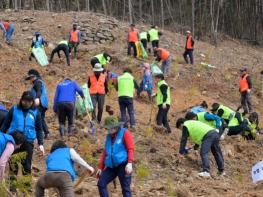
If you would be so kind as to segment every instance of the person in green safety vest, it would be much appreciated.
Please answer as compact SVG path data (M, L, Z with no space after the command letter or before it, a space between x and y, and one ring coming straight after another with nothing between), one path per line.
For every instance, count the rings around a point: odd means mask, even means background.
M91 64L93 69L95 65L95 64L99 63L100 64L103 66L104 69L104 66L112 61L112 57L106 52L103 53L99 54L95 56L91 59Z
M231 109L230 108L223 105L221 105L217 103L213 103L212 106L211 112L217 115L226 121L226 123L230 123L228 122L234 117L235 113L235 111Z
M66 57L68 67L69 65L70 67L70 61L69 48L69 44L67 40L65 39L64 39L58 43L57 47L53 49L51 54L49 62L51 63L53 59L55 53L57 53L58 56L61 62L60 50L61 51L63 51Z
M157 125L162 125L166 128L166 132L169 133L171 133L171 129L168 122L168 118L167 118L171 103L171 99L170 88L164 79L164 75L163 74L159 74L155 76L157 81L157 89L158 89L156 97L156 102L158 107L158 111L156 119Z
M124 122L124 127L128 127L127 119L126 114L126 110L127 110L129 115L130 121L130 125L131 129L135 130L135 116L134 112L133 99L135 90L135 88L138 92L139 88L138 84L132 75L132 72L130 68L124 68L123 73L123 75L119 76L117 79L116 89L118 92L118 99L120 108L121 118L121 122Z
M186 148L187 140L189 136L191 139L195 144L195 145L194 149L197 150L199 146L201 146L200 153L200 154L202 161L202 165L203 171L197 174L202 177L210 177L209 155L210 149L216 161L218 169L218 175L220 176L225 175L224 170L224 160L222 152L219 143L219 133L212 127L206 124L199 121L193 120L187 120L183 118L179 118L176 123L177 128L182 130L182 135L180 143L180 148L179 153L181 157L185 155L189 152L189 148Z
M139 33L139 37L141 42L142 43L145 50L147 51L147 47L148 37L147 33L148 35L147 31L143 31ZM144 30L144 27L141 28Z
M147 37L148 41L152 43L152 49L157 48L159 48L159 36L163 35L162 32L160 32L157 28L157 26L153 25L152 25L150 30L148 32ZM149 54L151 51L151 49L149 49ZM156 51L154 55L156 56Z
M258 133L260 133L259 122L259 120L257 112L252 112L249 116L249 117L244 119L246 120L248 124L248 128L250 128L246 130L243 136L246 140L255 140Z

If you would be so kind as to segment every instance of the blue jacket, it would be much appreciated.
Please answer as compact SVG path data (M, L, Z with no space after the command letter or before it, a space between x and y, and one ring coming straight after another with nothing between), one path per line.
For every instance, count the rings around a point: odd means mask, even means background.
M118 131L117 135L113 144L112 143L110 134L107 135L105 146L106 153L105 164L106 167L113 168L118 166L123 163L127 162L128 158L128 154L123 139L124 133L125 135L126 128L123 128Z
M32 88L31 89L32 95L33 93L34 98L40 98L41 103L42 107L46 108L47 110L48 106L48 96L46 87L45 82L40 79L38 79L34 81L34 84ZM41 87L40 86L40 90L39 91L37 87L36 89L36 87L38 83L39 83ZM40 92L37 92L38 91Z
M142 82L143 84L143 90L146 91L151 91L153 88L152 73L151 73L148 77L144 71L144 73Z
M196 114L200 113L198 112L203 112L206 110L204 108L200 106L197 106L192 108L191 107L190 112L192 112Z
M55 95L54 100L54 104L53 109L55 113L57 111L57 107L58 103L63 102L70 102L75 103L76 99L76 93L78 93L81 97L85 97L84 96L82 89L79 86L75 81L72 81L68 79L65 80L57 86Z
M6 147L6 145L9 141L10 142L14 145L15 145L15 142L12 136L8 134L3 134L5 133L0 132L0 156L2 156L2 154L4 151Z
M0 110L4 111L8 111L5 106L0 104Z
M42 47L43 46L45 42L42 37L43 36L39 36L37 40L36 36L34 36L33 40L32 44L33 42L33 47L36 48Z
M71 158L70 153L70 149L68 148L61 148L57 149L49 155L46 161L46 165L47 167L46 171L48 172L53 171L65 171L69 173L71 177L72 181L74 181L76 177L76 174L74 168L74 162Z
M216 123L216 127L218 130L221 126L221 118L218 116L208 112L206 114L205 112L204 118L209 121L215 121Z
M18 131L24 134L28 142L29 142L33 143L36 138L38 139L38 144L41 145L43 144L43 140L42 127L41 117L39 112L38 109L32 108L28 110L24 110L18 106L14 106L8 113L6 118L2 126L1 131L5 134L9 129L9 133L13 133L14 131Z

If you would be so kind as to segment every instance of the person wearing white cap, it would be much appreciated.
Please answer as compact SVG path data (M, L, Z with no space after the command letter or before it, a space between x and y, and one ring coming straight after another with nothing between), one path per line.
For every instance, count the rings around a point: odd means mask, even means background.
M106 74L103 73L104 70L101 64L97 63L94 66L93 70L93 74L88 77L88 85L91 97L92 102L93 104L94 110L92 114L92 119L97 121L99 123L101 122L103 111L105 100L105 94L109 93L108 92L108 88ZM96 117L96 107L98 103L98 112Z
M191 32L190 31L186 31L186 40L185 51L183 55L186 63L188 64L189 63L188 58L187 56L189 56L190 60L190 63L193 64L194 64L193 52L194 48L194 41L191 35Z

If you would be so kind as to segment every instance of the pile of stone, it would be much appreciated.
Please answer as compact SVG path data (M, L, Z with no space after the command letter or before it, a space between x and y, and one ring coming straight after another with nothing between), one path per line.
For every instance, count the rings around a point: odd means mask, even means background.
M31 24L37 21L36 20L34 17L30 17L26 16L22 18L22 22Z

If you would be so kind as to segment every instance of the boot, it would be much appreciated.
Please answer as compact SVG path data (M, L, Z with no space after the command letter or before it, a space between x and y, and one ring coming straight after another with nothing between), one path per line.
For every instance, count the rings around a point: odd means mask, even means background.
M60 136L63 137L65 134L65 126L64 125L60 125L59 132L60 132Z

